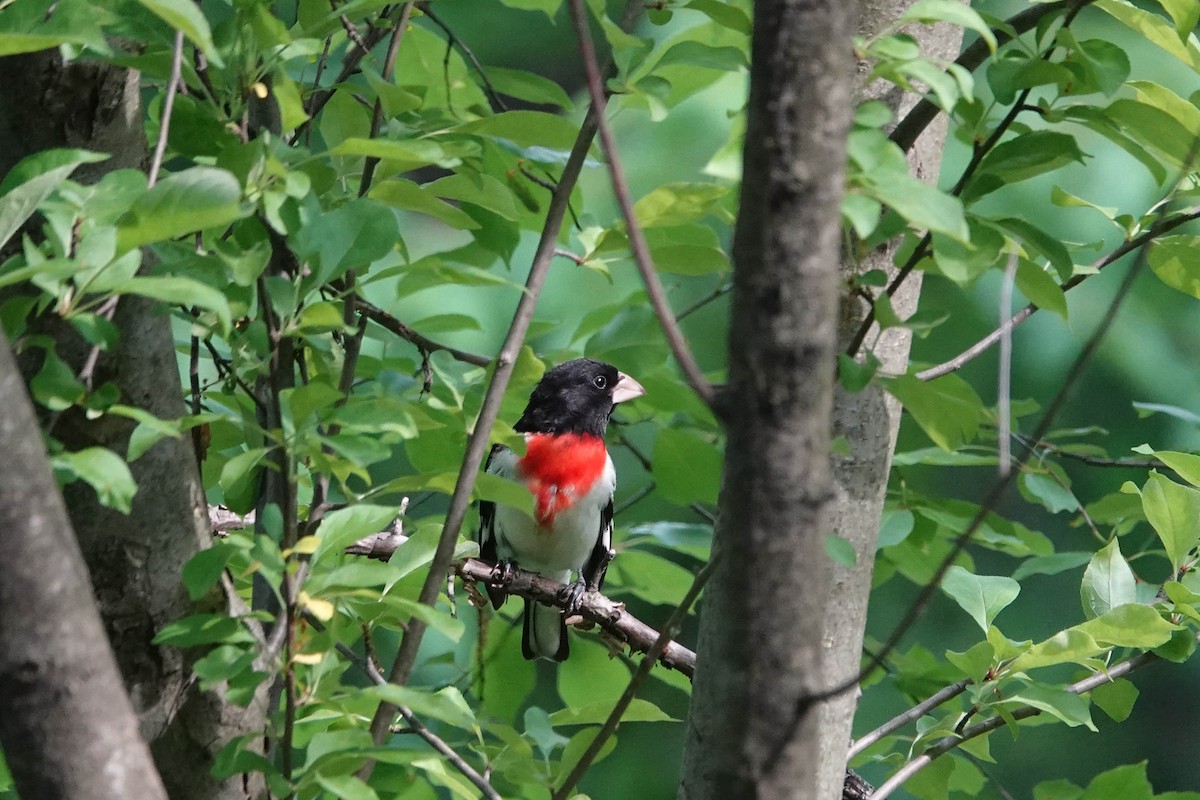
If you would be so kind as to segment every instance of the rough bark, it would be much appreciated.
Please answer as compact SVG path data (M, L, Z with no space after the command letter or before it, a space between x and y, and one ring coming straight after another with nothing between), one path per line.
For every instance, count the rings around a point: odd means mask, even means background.
M167 796L146 746L138 734L138 721L121 684L121 677L91 595L88 575L50 469L33 412L4 335L0 334L0 448L7 463L21 467L8 470L0 485L0 615L0 740L19 795L39 799L153 800Z
M128 691L171 797L179 800L245 797L240 778L217 782L209 773L215 755L231 736L261 729L264 711L255 705L248 711L228 704L217 692L201 692L191 677L191 657L179 649L153 646L150 639L167 623L193 610L179 579L182 565L210 541L205 503L190 437L161 441L129 466L139 487L129 516L100 506L91 489L79 483L68 486L63 496L93 581L97 602ZM54 147L78 147L109 153L113 158L73 177L86 182L111 169L142 167L147 155L137 73L98 64L63 64L56 51L0 59L0 175L26 154ZM136 297L123 297L113 320L120 332L119 347L99 358L94 385L114 380L120 390L120 401L170 420L185 413L169 314L158 304ZM53 434L71 451L98 444L124 456L134 424L111 415L93 421L69 410L58 420ZM54 338L58 355L78 371L91 348L66 325L49 316L36 323ZM27 377L40 366L40 350L23 354L21 368Z
M833 460L835 494L833 531L853 545L858 559L852 568L829 561L831 581L827 605L822 615L825 621L823 671L825 687L843 683L859 671L878 531L901 410L896 400L876 386L854 394L838 389L833 406L834 436L844 436L850 452ZM858 693L848 692L821 705L822 755L820 771L820 797L826 800L842 796L848 742ZM911 336L905 328L893 327L879 335L876 327L866 340L885 373L900 374L907 370ZM927 128L908 155L914 175L928 182L936 181L946 130L944 115ZM941 26L914 26L907 32L917 39L925 56L953 60L961 46L961 29ZM899 17L914 0L872 0L860 3L859 33L869 36ZM857 87L857 100L881 100L892 109L898 121L920 98L883 81ZM844 296L839 331L840 346L845 347L870 308L859 298ZM842 266L847 280L857 273L877 269L895 275L895 242L870 254L862 263ZM920 272L912 272L891 303L902 319L915 312L920 290Z
M701 610L696 673L679 796L686 799L816 798L817 713L804 699L820 682L822 615L826 600L823 540L828 531L830 498L829 450L837 322L837 278L840 202L853 70L850 36L853 9L841 0L807 1L765 0L756 4L742 198L733 244L734 271L728 389L720 404L728 435L725 472L713 556L718 562Z

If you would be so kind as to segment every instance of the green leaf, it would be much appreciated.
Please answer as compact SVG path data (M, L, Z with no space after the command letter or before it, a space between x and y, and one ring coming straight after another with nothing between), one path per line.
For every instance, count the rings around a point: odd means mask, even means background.
M1065 511L1077 511L1081 507L1079 502L1069 488L1063 486L1055 479L1053 475L1033 472L1023 472L1019 478L1019 484L1023 494L1036 500L1052 513L1059 513Z
M1061 663L1086 663L1114 647L1154 648L1167 642L1178 627L1166 621L1153 607L1137 604L1130 604L1115 608L1093 619L1065 630L1035 645L1023 654L1017 657L1011 666L1013 673Z
M656 188L635 203L634 211L638 224L645 228L673 226L693 223L712 212L717 205L729 192L729 187L712 183L670 183Z
M1038 556L1027 559L1020 564L1012 574L1013 579L1020 581L1033 575L1053 575L1079 567L1090 562L1094 554L1087 552L1063 552L1045 556Z
M1200 236L1178 235L1162 237L1151 243L1147 253L1147 262L1156 276L1168 286L1196 298L1200 298Z
M955 239L966 242L970 237L964 214L962 203L959 199L911 177L907 173L899 174L890 172L884 175L865 175L862 182L878 200L891 208L908 222L913 228L943 233Z
M371 190L370 197L395 208L422 213L434 217L452 228L461 230L474 229L480 227L474 219L464 211L441 200L432 192L414 182L397 178L380 183Z
M1196 487L1200 487L1200 455L1173 451L1157 451L1153 453L1154 457L1163 462L1181 478Z
M969 184L963 196L965 201L969 202L978 198L993 188L1025 180L1060 168L1072 162L1083 163L1085 158L1073 136L1046 130L1035 130L997 144L980 162L978 176L992 176L999 179L1000 184Z
M983 417L983 403L968 383L951 374L926 383L909 374L885 381L887 390L895 396L935 444L947 451L953 451L974 439Z
M993 224L1007 230L1020 239L1025 249L1039 253L1052 264L1060 282L1072 277L1074 270L1074 264L1069 252L1060 239L1021 219L1011 217L993 220ZM972 242L976 234L972 230Z
M195 3L190 0L139 0L140 3L164 21L171 27L182 32L186 38L203 51L208 60L215 66L222 67L224 63L213 41L211 31L205 15Z
M659 434L655 444L652 463L652 472L657 483L659 493L669 501L681 505L686 505L693 502L716 503L721 478L722 460L720 446L691 431L676 429L664 429Z
M554 726L602 724L607 718L612 709L612 703L607 701L594 703L578 708L565 708L550 714L549 719ZM677 721L652 703L640 698L635 698L622 716L622 722L672 722Z
M963 608L972 617L985 633L998 613L1014 601L1020 592L1020 586L1014 579L1004 576L984 576L976 575L961 567L956 565L949 568L941 584L941 589Z
M997 47L997 41L990 27L976 11L953 0L917 0L905 10L899 20L900 23L911 21L926 23L946 22L958 27L976 32L987 43L990 50L994 52Z
M711 46L695 40L685 40L672 45L658 60L657 67L679 64L728 72L732 72L749 66L747 55L741 48L723 46Z
M4 246L49 195L81 165L106 160L108 155L83 150L63 149L52 149L39 152L24 158L13 167L0 183L0 228L0 247Z
M1102 684L1091 692L1093 703L1100 708L1114 721L1120 723L1127 719L1140 692L1129 680L1121 679L1116 681Z
M455 128L456 132L473 134L508 141L520 147L536 146L565 151L573 147L579 129L563 117L539 111L509 111L468 122Z
M1154 794L1153 789L1146 775L1146 762L1135 764L1125 765L1107 771L1093 778L1079 800L1151 800Z
M1081 587L1081 602L1085 616L1089 618L1097 617L1123 605L1136 602L1136 585L1134 575L1121 553L1118 540L1114 537L1106 546L1096 553L1085 570Z
M554 81L532 72L489 66L486 72L493 86L499 93L533 103L557 105L564 110L572 110L573 103L569 95Z
M435 165L447 168L457 166L461 160L449 152L438 142L427 139L409 139L401 140L377 138L347 137L330 150L330 155L372 157L392 162L404 171L423 166Z
M229 560L237 552L237 548L228 543L219 541L213 545L194 554L182 567L182 580L191 600L196 601L203 597L219 580Z
M1152 472L1142 490L1143 509L1147 519L1161 540L1174 570L1178 572L1189 551L1200 542L1200 491L1174 482L1158 473Z
M146 297L170 304L180 305L186 308L195 307L212 311L216 314L222 325L222 330L228 330L232 325L231 311L228 299L224 293L192 278L166 275L153 275L128 278L111 286L110 291L116 294L131 294Z
M440 720L460 729L470 729L476 726L475 715L458 688L450 686L433 693L412 688L393 684L371 686L366 691L392 704L405 707L421 718L427 717Z
M1010 710L1025 705L1032 706L1052 715L1072 727L1084 726L1093 731L1097 730L1091 718L1087 699L1077 694L1047 686L1029 685L1012 694L1005 697L1004 704Z
M328 553L340 554L344 548L360 539L383 530L396 518L398 509L394 507L366 504L357 504L331 511L324 516L316 532L321 542L312 560L319 561Z
M833 534L826 534L824 542L826 554L835 562L851 569L856 563L857 555L853 544L844 538Z
M117 251L121 253L143 245L172 239L185 234L212 228L222 228L250 213L251 207L241 205L241 187L232 173L214 167L199 166L168 175L138 198L118 223Z
M153 644L164 644L183 647L220 643L250 643L255 640L239 619L222 614L193 614L165 626L153 639Z
M330 775L318 772L315 776L316 783L323 789L341 800L378 800L378 794L367 784L356 776L348 774Z
M94 488L100 504L126 514L130 512L132 500L138 489L125 461L112 451L101 447L90 447L78 451L56 454L51 457L51 464L60 483L66 483L79 478Z
M331 211L321 214L304 225L297 234L294 241L297 255L304 259L315 259L319 266L314 276L319 284L339 276L349 269L364 267L392 252L401 236L396 214L384 204L372 199L359 198Z

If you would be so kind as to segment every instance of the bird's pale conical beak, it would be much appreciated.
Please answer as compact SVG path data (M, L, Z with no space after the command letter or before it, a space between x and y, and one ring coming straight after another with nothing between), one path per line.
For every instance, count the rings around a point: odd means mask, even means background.
M623 373L618 373L618 380L614 387L612 394L613 403L616 404L642 396L645 392L644 388L634 379Z

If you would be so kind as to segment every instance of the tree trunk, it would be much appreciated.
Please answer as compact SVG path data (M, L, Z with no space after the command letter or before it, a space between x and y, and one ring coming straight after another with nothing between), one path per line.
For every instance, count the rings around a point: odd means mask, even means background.
M823 686L840 685L859 671L879 525L901 410L899 404L876 385L854 394L837 389L834 404L834 435L845 437L850 454L833 458L835 496L832 532L853 544L857 558L854 567L846 567L829 560L831 583L824 612ZM857 692L848 692L821 704L822 753L820 771L820 797L826 800L841 797ZM914 175L928 182L936 182L946 131L945 115L939 115L908 154ZM905 327L892 327L879 336L876 328L866 339L885 373L902 374L907 370L911 335ZM961 29L948 25L912 26L906 32L917 40L924 56L953 61L961 46ZM871 0L860 3L859 33L867 37L898 18L915 0ZM889 105L898 121L920 99L886 81L858 87L857 100L878 100ZM839 323L839 344L845 348L870 309L859 297L843 297L842 317ZM856 271L884 270L890 278L897 272L893 262L896 240L877 250L856 266L844 265L846 284ZM914 270L891 302L899 317L906 318L917 308L922 274Z
M820 686L822 616L826 603L824 538L829 529L830 484L829 453L837 323L839 220L845 142L852 104L851 6L839 0L796 2L765 0L756 4L742 198L733 244L734 275L728 389L720 404L728 435L720 519L715 532L713 557L718 562L701 611L696 677L679 796L691 800L754 798L815 798L819 736L816 708L803 700Z
M138 736L138 721L121 684L121 677L91 596L88 575L49 466L34 415L5 337L0 333L0 451L11 466L0 483L0 613L0 741L18 793L30 799L156 800L167 796L144 741Z
M262 729L265 711L260 703L247 710L228 704L218 692L201 692L191 674L191 657L176 648L154 646L150 641L165 624L193 610L179 578L184 562L211 542L206 507L190 436L162 440L129 466L139 487L128 516L99 505L93 491L79 482L67 487L64 498L94 584L97 601L128 691L160 771L174 800L207 800L245 797L240 777L218 782L209 774L215 755L232 736ZM74 176L85 182L100 177L96 169L142 168L147 156L138 73L96 64L63 64L56 50L0 59L0 175L26 154L55 147L76 147L111 153L112 158ZM119 301L114 322L121 333L117 349L100 357L95 373L96 386L113 379L120 389L121 401L167 419L179 418L185 411L169 315L156 303L128 295ZM71 451L98 444L124 456L134 423L110 416L90 421L76 409L64 413L52 433ZM91 348L69 326L49 315L36 323L55 339L57 353L78 372ZM21 360L27 377L40 365Z

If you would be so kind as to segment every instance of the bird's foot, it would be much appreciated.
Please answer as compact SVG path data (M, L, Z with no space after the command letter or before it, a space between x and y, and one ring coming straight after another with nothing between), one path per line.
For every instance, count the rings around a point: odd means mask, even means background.
M512 581L515 575L516 567L515 561L511 559L502 559L494 566L492 575L493 585L506 586Z
M586 581L582 577L577 580L565 588L561 596L565 603L564 611L567 617L577 614L583 605L583 600L589 588Z

